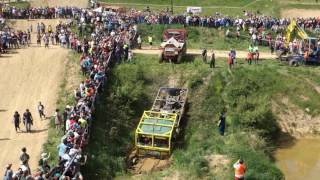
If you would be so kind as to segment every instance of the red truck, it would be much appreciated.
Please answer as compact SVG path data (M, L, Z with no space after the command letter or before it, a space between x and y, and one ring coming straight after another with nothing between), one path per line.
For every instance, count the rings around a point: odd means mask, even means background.
M182 59L184 55L185 57L187 48L186 47L187 31L184 29L168 29L163 32L163 41L160 46L161 52L159 57L159 61L162 62L165 60L170 61L177 63L181 63Z

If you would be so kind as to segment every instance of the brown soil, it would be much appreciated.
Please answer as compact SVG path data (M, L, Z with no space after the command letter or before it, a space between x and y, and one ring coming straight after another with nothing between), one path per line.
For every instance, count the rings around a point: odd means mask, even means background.
M59 6L63 7L68 6L85 7L87 7L89 1L87 0L33 0L31 1L31 5L32 7L47 6L52 7Z
M294 18L301 17L305 18L312 17L319 17L320 15L320 10L312 9L283 9L281 12L281 17L288 18Z
M164 177L163 180L179 180L186 179L181 177L180 178L180 173L177 171L174 172L169 176Z
M213 154L208 156L207 156L204 158L208 161L209 167L211 172L215 173L222 172L226 172L227 169L228 171L228 167L230 163L230 159L225 155Z
M169 159L165 159L163 160L155 158L149 157L144 157L140 159L138 159L136 164L130 168L131 172L131 173L136 174L149 173L149 172L162 170L170 166L170 161Z
M158 49L142 48L144 49L138 50L140 49L133 50L134 53L141 54L158 55L160 54L160 50ZM215 52L215 56L219 58L227 58L229 51L217 50ZM260 52L260 58L273 59L277 58L276 57L276 56L269 53L264 52ZM201 55L201 50L199 49L188 49L187 52L188 54L195 55ZM247 52L245 51L237 51L237 57L240 58L246 58L247 56Z
M282 103L279 103L273 102L272 107L273 112L277 115L278 119L278 122L281 129L284 133L289 134L294 137L297 138L310 138L314 137L319 133L318 130L320 126L320 117L314 117L308 114L308 109L304 110L302 110L297 107L291 103L290 102L288 98L283 98L281 102Z
M25 146L31 157L29 164L33 171L37 166L40 154L42 150L42 145L46 142L48 125L49 120L40 120L36 107L40 100L45 106L45 112L49 118L53 115L56 103L60 83L63 77L68 51L57 46L52 46L48 49L32 44L31 47L14 50L9 54L5 54L0 57L0 94L2 95L0 103L0 119L3 121L2 126L2 131L0 131L0 146L3 147L0 156L0 166L2 175L6 164L13 163L13 169L16 170L20 163L19 160L20 149ZM29 108L34 118L34 126L32 126L33 133L16 133L12 122L12 118L14 111L18 111L22 115L26 108ZM20 20L14 23L16 29L25 30L31 23L35 28L38 21L32 21ZM40 20L46 24L56 25L57 20ZM32 42L35 43L35 34L32 34ZM22 123L20 129L25 130Z

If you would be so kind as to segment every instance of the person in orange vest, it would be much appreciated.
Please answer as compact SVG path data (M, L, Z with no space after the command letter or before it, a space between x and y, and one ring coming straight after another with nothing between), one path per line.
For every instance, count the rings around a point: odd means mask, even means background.
M304 63L306 64L307 61L309 56L309 51L307 49L304 53L304 61L305 59Z
M252 64L253 54L250 52L248 52L247 57L248 64L251 65Z
M233 166L235 170L235 180L244 180L245 170L246 172L246 167L243 160L241 159L239 159Z

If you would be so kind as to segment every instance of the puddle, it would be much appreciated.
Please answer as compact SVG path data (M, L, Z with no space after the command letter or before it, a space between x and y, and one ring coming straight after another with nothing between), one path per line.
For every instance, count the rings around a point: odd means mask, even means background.
M320 170L320 139L298 139L292 146L282 147L278 148L275 153L276 164L281 170L285 175L285 180L319 180Z

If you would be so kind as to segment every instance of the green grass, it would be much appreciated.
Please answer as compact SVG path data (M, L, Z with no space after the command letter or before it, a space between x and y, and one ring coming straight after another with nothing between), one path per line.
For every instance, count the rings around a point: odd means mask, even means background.
M157 58L153 56L137 55L135 64L121 64L113 69L105 90L98 102L88 153L90 158L83 170L87 178L104 179L130 179L131 175L126 172L126 164L125 159L133 145L134 133L137 123L143 111L150 108L158 88L162 86L168 86L169 78L178 78L177 87L189 87L189 96L188 110L184 120L186 125L184 135L180 140L173 153L171 167L162 171L142 175L141 179L161 179L177 172L182 179L232 179L233 173L232 163L240 157L244 159L248 167L246 175L247 179L283 179L283 175L275 166L270 158L275 148L275 143L279 130L276 120L276 116L272 110L272 101L281 104L283 98L288 98L290 103L302 109L309 108L311 115L319 115L320 97L316 96L315 84L320 86L320 69L315 67L293 67L285 66L273 60L266 60L257 65L240 64L230 73L224 60L218 60L216 69L210 70L207 64L202 63L197 57L194 62L185 62L181 64L158 63ZM217 154L225 155L231 160L226 169L217 172L210 170L206 156ZM219 114L223 109L227 109L227 121L226 136L222 137L218 134L217 123ZM301 94L310 100L301 99ZM306 78L314 84L307 83Z
M12 6L16 7L17 8L26 8L30 7L30 2L26 1L23 1L19 2L10 2L9 5Z
M232 49L241 50L247 50L250 44L250 41L247 32L241 32L243 36L238 39L235 38L235 31L232 27L230 30L234 37L228 38L225 37L225 33L226 29L207 28L187 26L186 28L188 35L187 48L194 49L201 49L203 48L219 50L228 50ZM157 47L159 47L162 40L162 34L165 29L174 28L183 28L183 25L155 25L139 24L138 28L139 34L140 32L145 45L148 41L147 37L151 35L153 37L154 45ZM268 51L268 47L261 46L259 51Z
M187 6L202 6L202 15L212 15L218 12L224 15L233 16L243 16L243 10L254 12L258 11L265 15L269 15L279 17L281 8L282 9L296 8L303 9L319 9L320 3L316 4L314 0L261 0L257 1L251 0L204 0L200 1L192 0L173 0L174 8L174 14L181 14L185 12ZM171 10L171 1L169 0L112 0L102 0L103 2L110 3L121 6L125 6L127 9L134 8L141 10L146 9L147 4L152 11L166 11L168 7Z
M194 0L173 0L173 4L176 6L228 6L241 7L246 5L254 1L254 0L209 0L204 0L200 1ZM168 5L171 5L171 0L135 0L134 3L145 4ZM133 3L133 1L131 0L102 0L103 2L110 3Z
M79 66L78 62L79 60L79 55L76 55L72 53L70 53L68 57L66 68L69 72L65 72L65 75L63 81L61 82L59 91L58 95L58 99L56 105L58 110L59 109L62 113L67 104L68 105L73 105L75 102L73 91L77 85L81 82L78 80L82 78L79 71L78 72ZM48 133L48 137L47 141L43 146L44 152L49 153L47 152L51 153L50 160L50 164L52 165L56 165L58 161L58 153L57 146L60 144L62 136L64 135L61 129L59 132L55 129L54 120L53 116L50 120L49 128Z
M234 16L243 16L243 10L251 11L255 12L258 10L262 13L268 15L280 16L280 8L287 6L283 3L280 7L279 1L262 0L258 1L250 0L205 0L201 1L189 0L173 0L174 8L174 14L181 14L186 12L186 6L202 6L202 15L212 15L218 12L225 15ZM141 10L146 9L147 4L152 11L166 11L167 8L171 9L171 0L151 0L147 1L139 0L132 1L128 0L103 0L103 2L110 3L114 3L114 5L125 6L127 9L134 8Z

